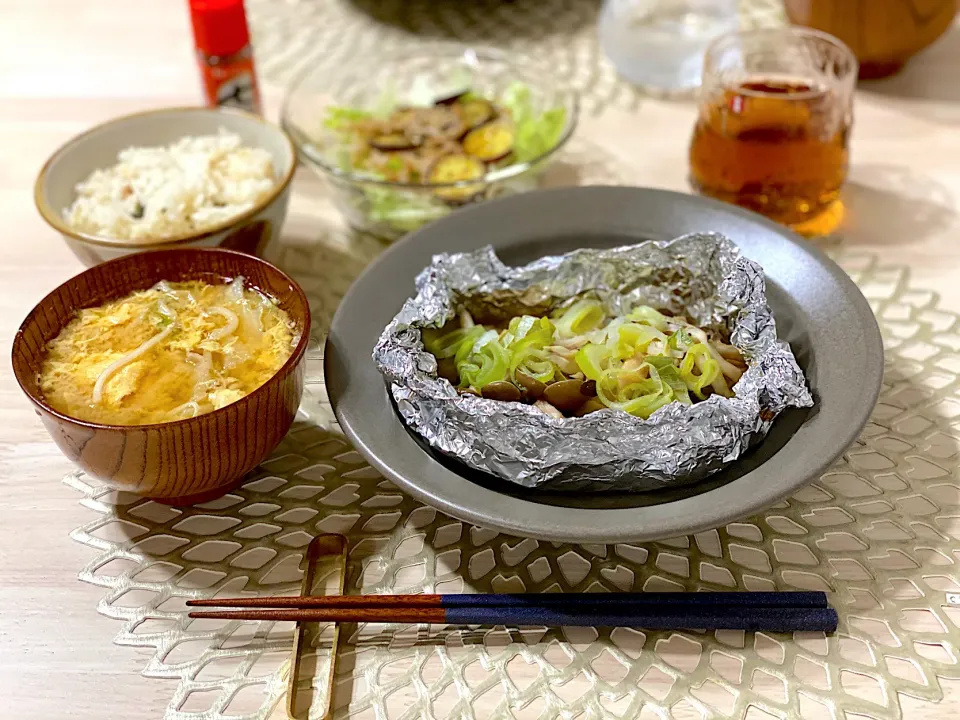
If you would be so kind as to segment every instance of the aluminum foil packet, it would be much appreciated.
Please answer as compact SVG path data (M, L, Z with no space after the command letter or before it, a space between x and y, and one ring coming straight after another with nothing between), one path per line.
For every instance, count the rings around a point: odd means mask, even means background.
M667 241L652 241L608 250L582 249L560 256L545 257L523 267L507 267L489 247L470 253L437 255L416 280L417 293L385 328L372 355L387 382L404 421L433 448L473 468L529 488L556 490L592 490L639 491L665 488L701 479L737 459L768 432L777 414L790 407L811 407L814 401L789 346L777 339L775 322L766 301L763 269L742 256L726 236L698 232ZM494 323L520 314L543 315L585 293L596 298L616 317L641 304L686 314L697 326L725 331L747 360L748 369L734 387L733 399L714 395L690 406L675 402L661 408L645 420L610 408L575 418L555 419L528 405L459 394L449 381L437 376L437 359L423 348L420 328L440 328L465 308L478 323Z

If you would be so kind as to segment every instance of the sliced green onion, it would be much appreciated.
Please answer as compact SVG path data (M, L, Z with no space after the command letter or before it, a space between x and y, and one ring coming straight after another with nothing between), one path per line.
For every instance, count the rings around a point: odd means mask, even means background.
M612 358L612 354L606 346L592 343L588 343L579 349L575 357L575 361L580 370L589 379L599 382L610 363Z
M465 361L480 345L481 341L486 342L491 332L496 336L496 331L488 331L483 325L467 328L472 334L468 339L461 343L454 357L455 364L459 365Z
M424 346L440 360L453 360L460 378L460 387L480 390L493 382L532 378L544 384L578 373L595 382L598 400L605 406L646 419L659 408L675 401L689 406L697 399L705 399L707 390L728 397L734 396L724 376L726 360L709 344L703 331L682 321L672 320L647 305L638 307L625 318L610 319L602 305L594 300L580 300L553 319L528 315L513 317L502 331L482 326L464 327L449 331L427 329L423 331ZM672 333L664 334L665 327L676 328Z
M556 371L554 364L549 360L544 348L553 342L554 334L554 326L549 318L539 318L532 316L520 316L512 319L502 339L502 343L508 354L508 363L510 379L516 380L516 372L520 371L537 380L544 383L550 382L554 378Z
M469 387L479 390L490 383L507 379L508 368L508 353L499 342L497 330L488 330L481 335L472 346L469 351L461 356L464 345L457 354L456 362L461 381L461 387Z
M652 326L661 331L666 330L669 319L665 316L650 306L641 305L634 309L626 316L627 320Z
M696 343L688 349L680 365L680 377L688 388L692 392L700 399L704 399L703 388L710 386L721 374L719 366L713 358L707 346L702 343ZM700 375L693 375L694 366L699 369Z
M652 395L646 395L626 402L618 406L618 408L632 415L647 419L658 409L674 401L668 392Z
M619 375L617 370L607 370L601 374L601 377L596 381L597 385L597 395L599 400L608 407L616 407L620 401L620 392Z
M681 379L678 368L674 364L674 358L658 355L652 355L646 357L646 362L657 369L660 378L671 390L675 399L683 404L688 405L692 404L686 383Z
M439 335L434 331L423 331L424 348L439 359L443 359L456 356L461 347L467 346L470 350L476 341L484 332L484 328L480 326L476 326L469 328L461 328Z
M680 327L668 337L667 347L672 350L685 351L695 343L694 339L688 331L684 328Z
M550 319L545 317L541 318L526 315L514 318L509 322L508 332L513 341L527 341L544 346L552 343L555 329Z
M542 348L537 348L530 344L521 349L510 351L509 360L509 373L512 380L516 381L516 372L521 372L545 384L553 380L556 374L556 367Z
M592 300L580 300L569 308L557 319L555 324L557 333L560 337L571 338L600 328L606 318L606 312L601 304Z
M636 382L620 388L620 376L622 371L614 370L606 370L597 384L597 395L601 402L608 407L614 408L645 419L658 409L672 402L675 398L669 385L664 382L655 366L645 364L650 373L650 378Z
M666 336L654 327L647 325L635 323L625 323L620 326L618 331L615 357L619 359L626 359L634 356L639 352L646 351L647 347L652 341L657 339L666 341Z

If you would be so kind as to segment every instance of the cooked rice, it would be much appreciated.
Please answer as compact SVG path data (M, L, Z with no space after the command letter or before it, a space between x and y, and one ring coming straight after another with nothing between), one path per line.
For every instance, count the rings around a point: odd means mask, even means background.
M76 186L77 197L64 214L69 225L77 231L101 237L131 240L155 240L197 232L210 228L250 210L270 193L277 181L270 153L262 149L243 146L239 135L222 130L216 135L185 137L167 147L132 147L120 152L117 165L94 171L87 179Z

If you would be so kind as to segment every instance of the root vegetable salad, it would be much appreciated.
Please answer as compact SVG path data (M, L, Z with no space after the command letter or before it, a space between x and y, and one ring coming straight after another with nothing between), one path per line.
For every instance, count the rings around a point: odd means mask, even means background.
M530 89L519 82L507 88L498 99L467 89L441 96L431 95L428 88L418 87L405 104L387 101L375 110L347 107L329 107L323 124L333 135L339 169L368 180L386 181L429 191L425 193L386 187L364 186L365 210L374 222L385 223L404 232L449 212L450 208L483 198L491 186L482 182L490 171L540 159L558 144L567 122L567 111L561 107L537 111ZM448 185L430 190L431 185Z
M551 317L520 316L512 318L504 329L474 324L469 314L462 312L458 327L423 331L424 346L438 359L438 373L464 393L471 393L495 400L528 402L552 417L579 416L608 407L646 419L658 409L673 402L689 405L716 394L732 398L732 388L747 367L739 350L714 333L695 326L684 317L668 315L648 306L639 306L623 317L611 317L597 301L583 299Z

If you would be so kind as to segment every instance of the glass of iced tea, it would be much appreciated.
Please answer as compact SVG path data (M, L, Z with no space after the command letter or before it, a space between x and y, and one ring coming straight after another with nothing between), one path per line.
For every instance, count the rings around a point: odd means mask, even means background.
M706 51L699 115L690 147L691 183L700 193L742 206L794 227L801 226L827 212L836 204L848 167L848 139L851 127L853 92L857 76L857 61L850 49L839 40L819 31L802 28L771 28L725 34L713 42Z

